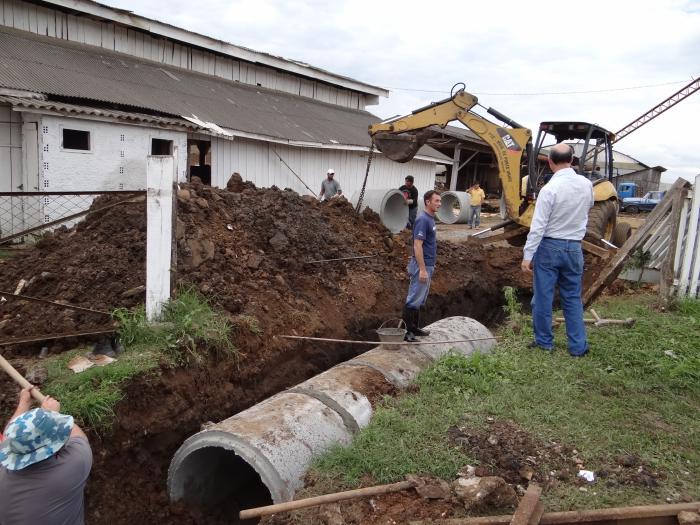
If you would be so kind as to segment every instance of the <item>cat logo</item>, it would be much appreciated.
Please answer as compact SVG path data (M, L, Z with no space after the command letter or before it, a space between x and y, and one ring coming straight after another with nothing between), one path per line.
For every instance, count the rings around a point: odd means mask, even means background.
M499 135L503 141L507 149L511 152L520 152L522 149L519 144L515 141L507 130L499 127L497 130Z

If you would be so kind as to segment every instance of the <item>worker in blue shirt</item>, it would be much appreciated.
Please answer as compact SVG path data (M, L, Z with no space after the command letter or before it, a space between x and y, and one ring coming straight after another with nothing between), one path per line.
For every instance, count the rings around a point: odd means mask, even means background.
M569 354L579 358L588 352L587 337L583 317L583 306L581 296L583 268L584 264L581 242L585 235L589 210L594 205L593 189L590 181L572 169L573 149L568 144L559 143L550 150L548 162L553 174L550 181L543 187L538 196L521 266L522 270L533 274L533 292L532 306L534 341L528 346L553 351L552 308L555 286L559 286L559 296L565 319Z
M429 292L432 275L435 267L437 250L436 237L436 229L434 217L441 205L441 197L435 190L430 190L423 195L425 210L419 215L414 224L412 234L413 241L412 246L413 252L407 268L410 280L408 292L403 312L403 318L406 325L407 333L404 339L409 342L416 342L415 336L428 336L430 331L420 329L420 308L425 304Z

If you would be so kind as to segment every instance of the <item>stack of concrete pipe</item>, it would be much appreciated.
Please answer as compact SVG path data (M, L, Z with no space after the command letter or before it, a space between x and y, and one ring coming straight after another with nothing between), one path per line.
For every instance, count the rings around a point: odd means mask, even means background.
M370 208L380 216L382 224L394 234L398 233L404 229L408 221L408 205L404 197L402 192L397 189L367 189L364 195L360 212L366 208ZM356 206L360 195L360 191L354 193L351 199L351 203Z
M448 191L441 194L442 200L441 206L437 213L437 217L442 223L449 224L464 224L469 221L470 205L471 201L468 192Z
M464 317L450 317L429 325L432 334L422 342L475 339L479 341L398 346L381 345L219 423L211 426L187 439L172 458L168 475L168 489L171 500L184 500L203 509L215 509L219 512L228 504L232 518L237 516L238 510L264 504L290 501L303 485L303 478L312 461L334 444L348 445L354 434L369 423L373 410L369 398L384 383L385 391L395 388L404 388L433 361L451 351L464 355L489 351L495 343L489 330L475 320Z

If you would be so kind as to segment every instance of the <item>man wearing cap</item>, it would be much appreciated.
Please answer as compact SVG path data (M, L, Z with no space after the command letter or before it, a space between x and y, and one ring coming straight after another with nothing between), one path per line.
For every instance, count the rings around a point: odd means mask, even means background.
M327 172L327 178L323 180L322 185L321 191L319 194L319 200L329 200L333 198L342 194L341 186L338 181L334 180L335 173L333 169L329 169Z
M405 184L398 189L403 192L405 198L408 205L409 216L407 226L412 230L416 219L418 204L418 191L414 184L414 177L410 175L405 177Z
M32 408L31 388L21 389L17 408L4 431L4 439L0 444L0 525L80 525L84 523L84 488L92 466L92 452L86 435L74 422L72 416L59 413L60 402L47 396L39 408Z

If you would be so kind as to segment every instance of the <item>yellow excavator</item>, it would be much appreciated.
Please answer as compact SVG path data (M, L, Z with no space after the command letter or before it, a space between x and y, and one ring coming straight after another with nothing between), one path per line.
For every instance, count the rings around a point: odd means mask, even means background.
M507 221L498 226L512 229L530 226L538 191L551 175L546 160L548 147L563 141L571 142L575 149L574 167L580 174L589 177L593 183L595 203L589 214L587 229L587 240L597 243L606 241L620 247L630 235L631 229L627 223L617 224L618 196L612 181L613 167L612 145L614 134L597 125L583 122L542 122L534 145L531 131L493 108L484 108L488 114L503 122L503 126L495 124L471 110L479 104L476 96L460 89L447 98L418 109L407 115L369 126L369 133L375 146L389 159L399 162L409 162L420 148L436 135L437 127L443 128L452 121L459 121L490 146L497 161ZM523 236L511 240L515 245L524 242Z

